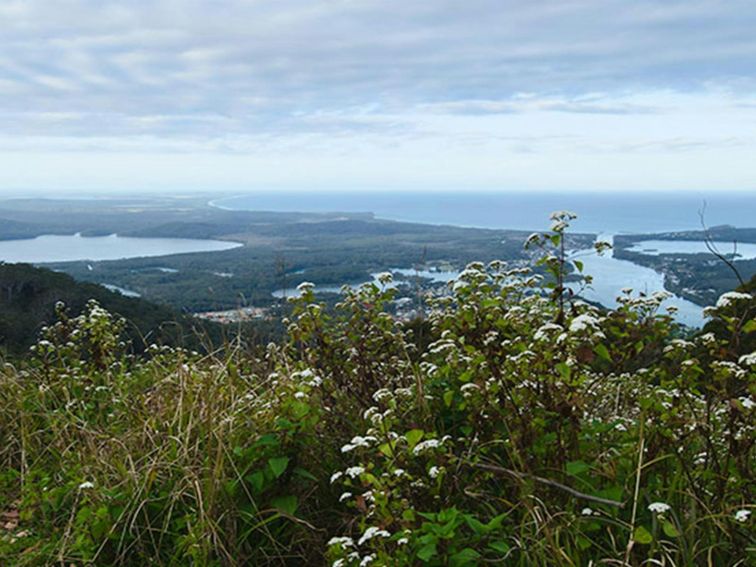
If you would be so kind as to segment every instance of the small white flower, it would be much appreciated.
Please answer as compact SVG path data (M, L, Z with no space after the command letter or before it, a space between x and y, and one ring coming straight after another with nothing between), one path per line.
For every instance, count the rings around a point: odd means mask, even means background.
M590 516L594 514L594 512L591 508L587 507L586 507L582 509L581 514L581 515L586 516Z
M745 367L756 366L756 351L749 354L741 356L738 361L740 365Z
M398 546L402 546L408 544L409 540L408 538L404 537L402 538L401 538L396 542Z
M751 510L746 509L742 509L737 511L734 515L735 520L742 523L745 523L748 519L751 513Z
M438 448L442 443L439 439L430 439L429 440L423 441L419 443L414 447L413 452L414 455L418 455L430 449Z
M337 471L337 472L331 475L330 479L330 483L332 484L337 480L343 476L343 474L341 471Z
M339 502L342 502L348 499L352 496L352 493L350 492L343 492L339 498Z
M672 509L669 505L663 502L654 502L648 505L648 510L655 513L662 514L667 512Z
M428 473L430 477L434 479L437 478L441 471L440 471L439 467L435 466L432 466L429 471Z
M376 537L380 537L387 538L392 535L387 531L376 527L368 527L365 531L358 542L358 545L361 545L367 541Z
M349 537L333 537L328 541L328 546L337 545L341 547L353 547L354 543L353 539Z
M306 393L301 391L297 391L294 395L294 398L298 399L302 399L307 397L307 395Z
M94 483L90 481L86 481L82 483L77 487L81 490L94 488Z
M353 466L355 467L351 467L347 468L345 472L347 476L348 476L353 479L359 476L366 471L365 470L364 468L360 466Z
M374 561L374 556L372 555L368 555L364 557L363 557L359 565L361 567L365 567Z

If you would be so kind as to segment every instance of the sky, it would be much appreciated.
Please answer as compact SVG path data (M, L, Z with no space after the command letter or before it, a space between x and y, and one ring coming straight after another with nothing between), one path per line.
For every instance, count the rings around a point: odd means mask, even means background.
M128 0L3 0L0 4L0 193L56 192L325 190L694 191L754 191L756 186L756 3L751 0L456 0Z

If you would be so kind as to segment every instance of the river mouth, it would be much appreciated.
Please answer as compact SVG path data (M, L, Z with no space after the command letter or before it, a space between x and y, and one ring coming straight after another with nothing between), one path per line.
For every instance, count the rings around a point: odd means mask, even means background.
M0 241L0 261L11 263L23 263L38 264L81 261L101 261L163 256L202 252L216 252L234 249L243 246L241 243L227 241L194 239L125 237L114 234L108 236L86 237L74 233L74 235L44 235L29 239Z
M586 300L598 303L608 308L615 308L619 306L617 299L625 288L632 288L634 294L643 293L650 295L656 292L666 292L664 285L664 275L650 268L636 264L630 261L615 258L612 251L600 256L592 249L573 251L570 256L584 263L584 273L594 277L592 285L584 289L577 285L573 288ZM668 306L676 308L676 312L672 315L676 321L690 327L700 328L704 325L703 308L681 297L672 294L662 304L661 308L664 312ZM447 284L457 278L459 271L431 271L393 268L386 271L405 276L417 276L438 284ZM342 285L327 284L314 286L314 293L341 293ZM276 290L271 294L277 298L296 297L300 292L294 287ZM381 286L377 278L379 273L373 273L371 281ZM402 280L397 280L388 287L400 287ZM360 283L347 284L357 288ZM611 237L604 237L600 239L611 241Z

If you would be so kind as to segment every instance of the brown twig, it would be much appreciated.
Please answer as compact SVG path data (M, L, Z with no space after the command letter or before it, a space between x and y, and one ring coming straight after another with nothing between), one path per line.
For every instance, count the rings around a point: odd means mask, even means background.
M620 502L587 494L574 489L566 485L550 479L494 465L482 463L468 463L467 464L473 467L498 473L506 474L519 479L529 479L548 486L559 489L572 495L577 498L620 508L623 508L624 504Z

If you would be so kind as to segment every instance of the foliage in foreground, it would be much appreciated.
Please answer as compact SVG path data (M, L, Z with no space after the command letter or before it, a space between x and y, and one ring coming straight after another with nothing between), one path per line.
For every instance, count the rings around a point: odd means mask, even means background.
M525 270L508 271L504 264L470 264L454 285L450 297L432 299L427 324L414 327L431 333L432 342L413 336L383 311L394 291L371 284L347 293L335 314L325 313L306 285L289 324L289 341L255 357L231 345L219 355L203 356L181 349L154 347L145 358L129 355L121 342L122 324L94 303L78 318L64 318L44 333L29 363L5 366L0 375L0 555L3 565L77 564L120 565L454 565L497 563L516 565L586 565L591 561L614 565L735 565L753 561L756 548L751 510L756 509L753 478L756 371L754 299L748 292L727 293L710 312L717 331L686 337L659 308L662 297L623 293L620 308L607 312L573 299L562 284L569 259L559 252L566 219L557 219L554 232L531 240L548 248L543 264L554 273L546 284Z

